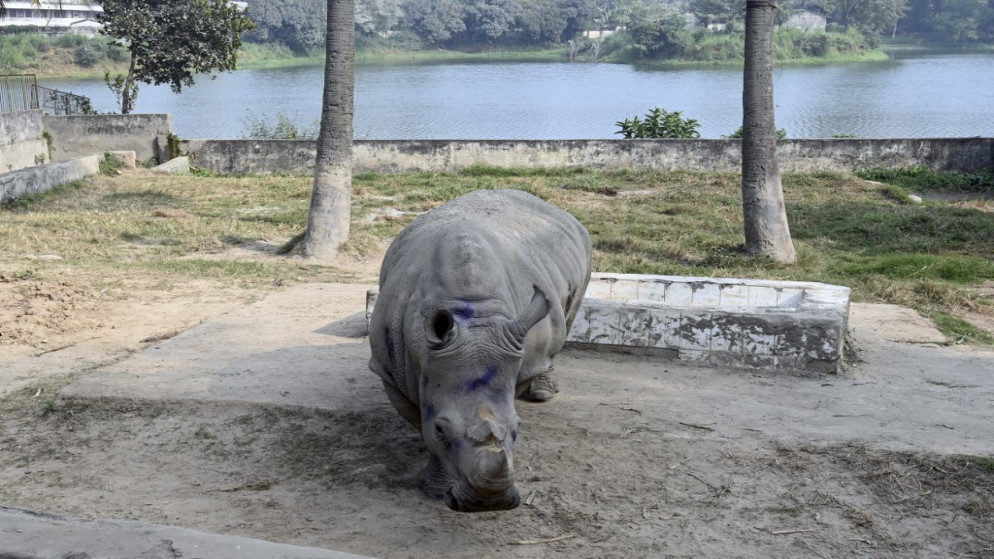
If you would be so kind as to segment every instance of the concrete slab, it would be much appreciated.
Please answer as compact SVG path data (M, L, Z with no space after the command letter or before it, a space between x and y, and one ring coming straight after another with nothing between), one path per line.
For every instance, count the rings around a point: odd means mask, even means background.
M142 558L149 559L165 559L207 557L214 559L362 559L362 556L335 551L273 543L244 537L209 534L192 530L131 521L83 520L43 514L0 506L0 557L22 559L39 559L57 557L120 559Z
M858 333L864 330L871 332L889 341L908 343L948 343L946 337L939 331L931 321L923 317L912 309L891 304L852 303L850 307L850 325Z
M125 398L171 400L240 401L332 409L340 408L357 398L370 398L380 387L355 382L355 377L368 375L369 349L364 337L367 329L363 303L368 285L329 284L306 284L293 287L237 311L223 315L165 340L122 362L98 369L59 393L62 398Z
M190 167L189 158L186 156L180 156L172 159L152 168L152 172L168 174L185 174L190 172Z
M650 390L639 390L640 399L657 402L672 414L698 418L722 418L727 425L749 425L750 430L772 436L816 436L831 440L860 440L891 449L988 454L994 452L994 423L987 412L994 389L994 353L893 343L868 330L854 339L863 359L842 375L824 375L806 380L771 372L743 372L716 368L702 369L676 360L584 350L567 350L557 359L565 383L579 382L567 397L581 402L598 398L598 384L637 387L656 386ZM119 363L100 368L62 390L60 398L118 398L164 400L239 401L340 411L357 409L357 402L383 402L382 387L366 366L369 355L364 304L368 285L306 284L287 289L237 311L203 323Z

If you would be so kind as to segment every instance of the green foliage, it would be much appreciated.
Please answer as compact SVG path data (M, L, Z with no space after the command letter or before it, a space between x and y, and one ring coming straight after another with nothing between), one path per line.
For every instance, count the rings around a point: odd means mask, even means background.
M121 63L124 50L109 45L106 38L77 35L63 35L52 37L43 35L35 28L28 28L30 32L21 31L11 32L12 27L0 28L0 73L15 73L28 68L38 69L47 60L70 61L82 68L91 68L108 63Z
M636 24L632 26L631 34L634 44L644 51L648 57L680 58L691 45L693 41L693 35L686 27L686 21L680 14Z
M104 54L100 44L96 42L88 42L76 48L74 55L74 63L78 66L85 68L89 68L94 66L102 59Z
M97 18L103 25L101 33L115 39L115 44L128 50L132 62L128 74L120 82L121 113L129 113L133 107L137 89L136 82L158 85L167 83L176 94L193 83L196 74L235 70L242 33L255 27L242 8L225 0L179 0L168 2L156 0L104 0L102 4L104 12ZM108 85L119 83L107 77Z
M975 192L994 192L994 172L980 171L970 173L954 172L938 172L926 167L917 167L909 169L869 169L857 171L857 175L864 179L893 184L917 192L944 191Z
M243 137L253 139L272 139L289 140L296 139L313 140L317 138L319 127L319 121L312 126L300 123L298 115L290 116L280 111L276 116L275 122L271 122L267 116L248 115L243 121Z
M120 162L109 153L105 153L103 158L99 162L99 173L106 175L113 175L117 174L121 166Z
M9 28L0 28L5 31L0 35L0 73L15 73L30 66L32 61L36 59L38 54L46 48L40 45L48 45L48 40L35 28L29 28L30 32L24 31L12 33L8 33Z
M963 319L955 317L943 312L934 312L929 314L929 318L932 319L936 326L943 334L952 339L957 343L972 342L987 345L994 345L994 336ZM994 460L987 459L988 463L977 462L989 469L994 470Z
M649 111L642 121L638 116L615 123L621 129L616 132L626 139L657 138L690 139L701 137L698 129L700 125L696 119L684 119L680 111L669 112L662 108L656 107Z
M731 139L741 139L743 136L743 128L741 125L740 127L728 135L723 137ZM782 129L776 129L775 134L777 139L787 139L787 130L780 128Z

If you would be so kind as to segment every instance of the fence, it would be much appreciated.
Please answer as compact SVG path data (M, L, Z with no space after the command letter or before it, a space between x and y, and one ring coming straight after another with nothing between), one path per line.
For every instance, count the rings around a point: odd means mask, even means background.
M37 85L37 80L35 74L16 74L12 75L0 75L0 112L9 112L43 108L46 114L55 115L71 115L94 114L89 98Z

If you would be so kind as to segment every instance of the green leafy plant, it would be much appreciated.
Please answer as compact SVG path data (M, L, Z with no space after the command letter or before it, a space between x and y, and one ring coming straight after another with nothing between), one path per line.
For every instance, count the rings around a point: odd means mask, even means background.
M698 131L700 124L696 119L683 118L680 111L670 112L662 108L655 107L646 114L643 121L638 116L615 123L620 129L616 133L621 135L626 139L659 138L684 139L692 139L701 137Z
M292 117L282 112L278 112L274 123L267 117L261 117L250 114L243 121L243 137L250 139L293 139L312 140L317 139L319 123L310 126L301 123L299 118L295 113Z
M119 171L121 166L120 162L109 153L105 153L103 158L99 161L99 170L101 174L108 175L115 175Z
M725 138L734 139L741 139L743 136L743 127L741 126L730 134L726 136L722 136ZM778 140L787 138L787 131L781 128L775 131L776 137Z

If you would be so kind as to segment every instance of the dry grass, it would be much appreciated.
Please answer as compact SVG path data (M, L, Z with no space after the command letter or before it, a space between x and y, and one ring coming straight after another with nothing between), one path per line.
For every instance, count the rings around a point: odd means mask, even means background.
M962 318L994 316L994 301L982 287L994 279L994 220L990 219L988 198L929 200L923 205L908 204L900 188L835 174L790 175L783 178L798 262L789 266L745 257L740 250L743 226L737 174L664 173L642 170L601 172L579 169L519 170L472 168L458 174L357 175L353 184L352 236L344 251L345 259L369 258L418 214L459 195L480 188L517 188L533 193L575 214L591 233L595 247L595 268L600 271L697 276L768 278L827 282L852 286L855 300L903 304L938 319L948 336L991 344L994 338L981 319L974 324ZM312 265L276 253L304 230L312 180L305 177L243 177L165 176L139 171L117 176L101 176L1 210L0 241L9 249L0 257L1 275L9 281L25 278L56 280L64 277L97 288L122 287L138 283L163 287L193 279L208 279L247 287L308 281L349 281L353 276L338 268Z

